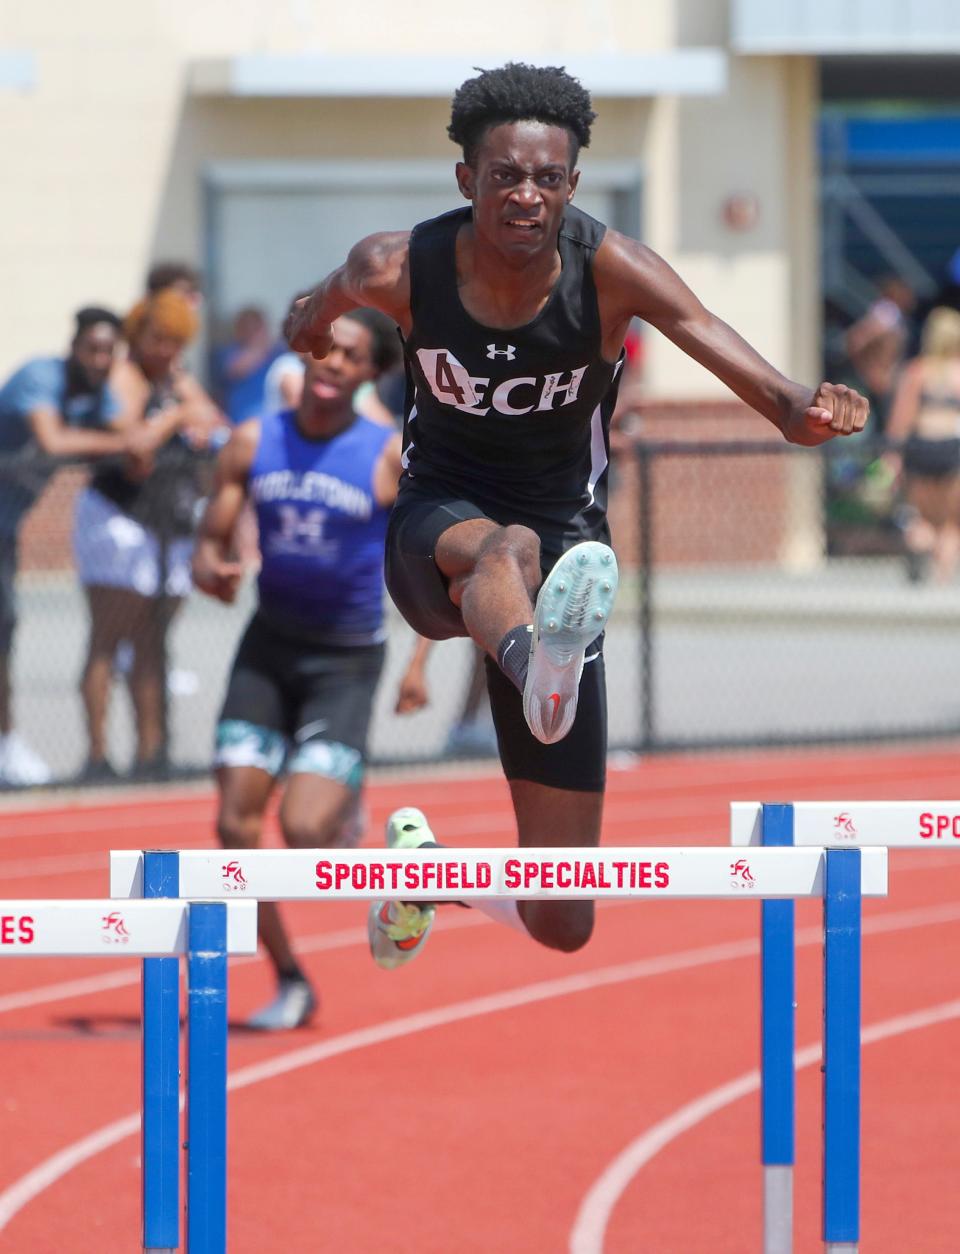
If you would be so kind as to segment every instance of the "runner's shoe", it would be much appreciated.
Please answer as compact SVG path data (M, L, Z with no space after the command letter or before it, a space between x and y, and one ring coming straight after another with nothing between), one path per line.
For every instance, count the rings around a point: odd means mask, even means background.
M318 1004L316 996L311 986L307 981L295 978L288 979L280 978L277 996L274 1000L247 1020L245 1026L250 1029L269 1031L291 1030L306 1024L316 1011Z
M0 786L18 787L44 786L52 781L53 773L47 764L14 730L0 737Z
M415 904L398 901L373 901L368 916L368 935L371 953L376 963L384 969L392 969L412 960L421 950L433 923L437 906L432 903ZM424 815L416 808L404 808L394 812L386 823L386 845L393 849L411 849L437 844Z
M561 556L547 576L538 595L534 615L529 666L523 693L524 717L534 737L545 744L556 743L569 733L576 715L579 685L586 649L606 628L618 586L618 567L613 551L605 544L589 541L576 545Z

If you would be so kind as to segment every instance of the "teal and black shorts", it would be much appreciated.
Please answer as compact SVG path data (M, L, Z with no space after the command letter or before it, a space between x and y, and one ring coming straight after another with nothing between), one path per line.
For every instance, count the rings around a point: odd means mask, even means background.
M329 777L357 790L362 782L366 744L374 696L384 660L384 644L349 646L319 644L291 632L282 631L256 614L248 626L237 650L216 732L215 767L256 766L272 775L306 773Z

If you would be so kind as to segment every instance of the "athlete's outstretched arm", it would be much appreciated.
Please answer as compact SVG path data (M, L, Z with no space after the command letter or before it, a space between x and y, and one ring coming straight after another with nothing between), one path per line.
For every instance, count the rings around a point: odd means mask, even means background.
M850 435L862 430L868 415L867 400L851 388L824 382L816 390L791 381L778 371L725 322L705 308L674 270L652 250L617 232L609 231L596 255L595 269L606 352L616 343L617 349L631 317L638 316L657 328L688 355L708 369L745 402L770 420L792 444L817 445L838 435Z
M217 458L214 486L200 524L192 562L193 579L196 586L209 595L228 603L233 602L243 571L242 564L231 556L234 531L246 499L248 479L260 438L260 421L255 419L238 425Z
M296 302L285 324L285 335L293 351L310 353L317 358L325 357L332 345L331 325L336 318L354 308L371 307L391 317L406 334L410 325L409 231L380 233L366 237L352 248L345 263L321 281L311 294Z

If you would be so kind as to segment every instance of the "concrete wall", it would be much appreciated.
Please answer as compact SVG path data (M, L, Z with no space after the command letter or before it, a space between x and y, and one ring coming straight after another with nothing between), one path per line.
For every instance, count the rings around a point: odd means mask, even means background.
M743 334L756 348L787 373L813 382L817 367L816 186L814 174L813 123L816 113L815 76L811 64L767 58L730 61L730 91L721 99L662 99L655 102L650 130L647 241L667 258L705 304ZM657 336L650 346L651 385L657 395L716 395L718 384L705 372L698 370L668 342ZM756 225L737 230L724 220L724 207L734 197L746 199L756 205Z
M640 6L625 0L531 0L523 5L497 0L475 7L419 0L402 23L389 0L365 0L339 8L309 0L203 0L91 0L83 6L53 0L41 5L2 6L0 47L34 52L38 79L32 91L0 90L0 123L9 188L0 210L0 265L7 299L0 303L0 375L26 355L58 349L68 337L70 311L94 300L125 309L137 296L149 259L164 255L199 261L203 255L202 171L206 162L225 158L436 157L456 159L445 133L448 104L439 100L240 100L192 97L186 89L188 66L197 59L256 52L420 53L467 47L480 63L509 46L522 56L544 51L647 52L726 43L726 0L653 0ZM816 354L815 214L812 172L813 72L806 63L771 59L731 59L729 95L710 99L599 100L593 157L641 159L646 171L644 238L669 259L704 299L784 369L812 380ZM721 396L722 386L668 345L651 336L648 383L653 396ZM757 197L760 218L753 230L734 233L720 219L725 198L744 193Z

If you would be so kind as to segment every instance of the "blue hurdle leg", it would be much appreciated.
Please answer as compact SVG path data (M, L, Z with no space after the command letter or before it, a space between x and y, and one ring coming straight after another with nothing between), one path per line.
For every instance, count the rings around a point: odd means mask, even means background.
M141 1141L142 1181L142 1247L153 1254L179 1248L179 964L178 958L151 958L142 962L142 1118ZM179 860L176 851L144 851L144 898L177 897L179 890Z
M828 1254L857 1254L859 1238L861 955L861 858L859 849L827 850L824 907L824 1062L823 1240Z
M761 906L761 1110L763 1178L764 1254L791 1254L793 1247L793 1175L795 1155L795 1090L794 1067L795 1022L794 901L764 901ZM792 804L765 804L762 808L762 841L765 846L792 846L794 833Z
M226 1254L226 1099L227 1065L227 910L224 902L192 903L189 922L188 981L187 1170L187 1249L190 1254Z

